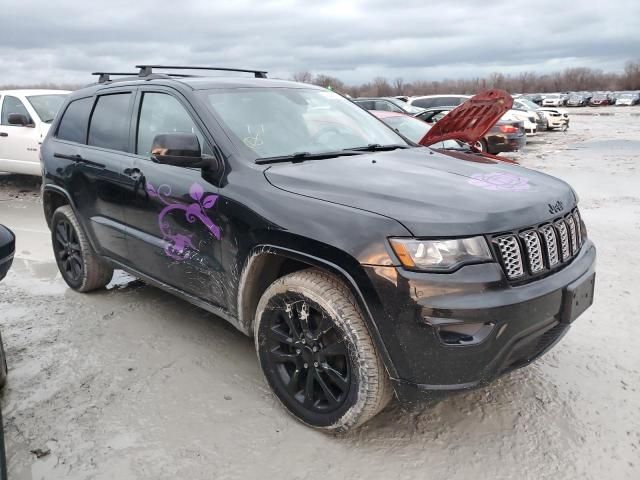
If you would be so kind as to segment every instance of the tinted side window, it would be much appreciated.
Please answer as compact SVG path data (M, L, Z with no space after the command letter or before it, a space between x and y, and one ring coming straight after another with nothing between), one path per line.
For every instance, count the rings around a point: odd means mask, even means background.
M395 112L399 113L403 113L402 109L401 109L390 101L382 100L377 100L375 103L375 109L377 110Z
M354 103L367 110L374 110L374 105L376 104L372 101L364 100L359 100Z
M88 123L92 105L93 105L93 98L84 98L70 102L61 119L56 136L60 139L84 144L86 141Z
M412 105L423 108L429 108L433 106L433 100L432 98L428 98L426 99L419 99L412 102Z
M462 100L460 97L443 97L435 99L434 106L456 106L460 104Z
M128 147L130 118L130 103L132 96L131 92L118 94L101 95L98 99L92 115L89 129L88 144L93 146L122 151L127 151Z
M19 98L11 96L5 96L2 106L1 119L1 125L9 125L8 119L9 115L13 113L25 115L30 121L30 123L33 123L29 114L26 108Z
M143 95L139 116L136 151L137 154L146 156L150 155L152 143L156 135L170 133L193 133L197 135L202 149L205 141L188 113L179 101L170 95L161 93L148 92Z

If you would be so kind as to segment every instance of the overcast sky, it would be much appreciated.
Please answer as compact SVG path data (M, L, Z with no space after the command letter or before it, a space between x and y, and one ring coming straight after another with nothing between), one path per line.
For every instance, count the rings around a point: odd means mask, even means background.
M248 67L268 70L273 77L286 78L301 70L334 75L349 83L359 83L380 76L410 80L481 76L493 72L554 71L573 66L585 66L620 72L628 59L640 59L640 0L579 1L575 2L552 0L343 0L271 1L219 0L46 0L3 0L0 16L0 84L46 82L88 82L90 71L101 70L129 71L137 63L157 63Z

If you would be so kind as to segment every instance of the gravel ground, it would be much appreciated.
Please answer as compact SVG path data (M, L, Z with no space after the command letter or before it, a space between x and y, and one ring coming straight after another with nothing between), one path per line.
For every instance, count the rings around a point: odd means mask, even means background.
M357 478L628 479L640 479L640 350L634 340L640 337L640 291L638 246L640 242L640 108L573 109L570 130L539 135L518 158L524 166L540 169L569 181L581 196L581 210L591 236L599 248L596 301L555 349L531 366L506 375L488 387L452 397L437 404L406 408L394 403L366 426L344 437L334 438L312 431L291 419L272 397L259 370L251 341L220 319L123 274L117 274L108 290L82 296L66 288L55 267L35 181L26 177L0 176L0 220L18 234L17 258L7 279L0 286L0 323L8 356L9 381L1 397L10 479L154 479L271 478Z

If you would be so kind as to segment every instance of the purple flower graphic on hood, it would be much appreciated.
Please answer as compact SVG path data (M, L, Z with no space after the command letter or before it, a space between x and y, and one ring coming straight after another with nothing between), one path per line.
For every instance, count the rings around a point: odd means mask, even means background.
M530 184L528 183L528 179L506 172L495 172L497 173L479 174L474 174L468 182L470 184L487 190L500 191L522 191L530 189Z
M183 211L186 219L190 223L199 222L206 226L211 235L217 239L221 238L220 229L204 211L213 208L219 196L214 194L205 196L203 187L196 183L192 185L189 192L193 202L189 204L171 201L171 186L164 184L156 188L148 182L145 187L150 197L158 198L165 206L158 215L158 224L163 237L168 243L165 249L165 254L171 258L180 261L185 260L189 250L198 251L192 240L193 235L188 235L173 231L169 222L166 217L170 212Z

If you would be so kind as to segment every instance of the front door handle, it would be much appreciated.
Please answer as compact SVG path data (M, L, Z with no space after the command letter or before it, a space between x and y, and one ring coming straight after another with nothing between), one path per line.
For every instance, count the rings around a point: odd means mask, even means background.
M8 133L4 132L0 132L0 137L8 137Z
M126 168L123 173L132 179L137 181L138 180L142 177L142 172L137 168Z

